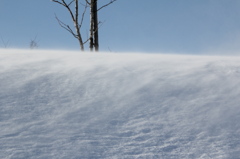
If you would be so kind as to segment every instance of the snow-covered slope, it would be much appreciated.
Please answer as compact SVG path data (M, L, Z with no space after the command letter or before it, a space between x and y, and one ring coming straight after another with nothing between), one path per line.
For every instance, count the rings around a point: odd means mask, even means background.
M151 159L194 159L198 158L207 159L240 159L240 57L229 57L149 54L128 54L86 53L55 51L0 50L0 159L7 159L129 159L142 158Z

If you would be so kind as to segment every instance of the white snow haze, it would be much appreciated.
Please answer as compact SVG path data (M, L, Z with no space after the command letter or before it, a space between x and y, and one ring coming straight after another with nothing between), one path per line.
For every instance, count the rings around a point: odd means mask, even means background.
M240 159L240 56L209 56L131 53L85 53L70 51L25 50L1 49L0 54L0 159L7 159Z

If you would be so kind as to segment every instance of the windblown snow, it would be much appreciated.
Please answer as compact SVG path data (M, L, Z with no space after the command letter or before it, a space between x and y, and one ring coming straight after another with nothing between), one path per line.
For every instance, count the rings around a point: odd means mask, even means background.
M7 159L197 159L240 159L240 57L220 56L203 56L129 53L83 53L67 51L54 51L0 50L0 159Z

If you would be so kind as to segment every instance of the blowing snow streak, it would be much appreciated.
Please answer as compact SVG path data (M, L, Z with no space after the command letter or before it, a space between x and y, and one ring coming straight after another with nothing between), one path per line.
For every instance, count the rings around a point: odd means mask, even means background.
M199 158L206 159L210 158L233 159L240 157L240 57L232 57L169 55L132 54L82 53L63 51L37 51L15 50L0 50L0 159L14 159L18 158L31 159L55 159L78 158L82 159L145 158L171 159L188 158Z

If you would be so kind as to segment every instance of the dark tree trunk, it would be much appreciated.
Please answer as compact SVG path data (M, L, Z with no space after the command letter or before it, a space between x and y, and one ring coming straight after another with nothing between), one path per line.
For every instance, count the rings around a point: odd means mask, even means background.
M99 51L99 44L98 29L98 17L97 4L97 0L95 0L94 4L93 8L94 6L94 43L95 51Z
M89 45L90 51L93 51L94 45L94 0L91 0L90 5L90 37L89 42L90 40Z
M96 51L100 50L99 49L99 45L98 28L98 15L97 4L97 0L91 0L90 7L90 37L89 41L90 39L90 43L89 45L90 51L93 51L93 49Z

